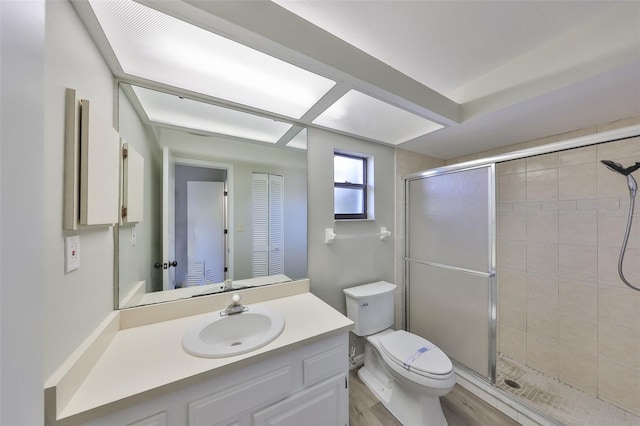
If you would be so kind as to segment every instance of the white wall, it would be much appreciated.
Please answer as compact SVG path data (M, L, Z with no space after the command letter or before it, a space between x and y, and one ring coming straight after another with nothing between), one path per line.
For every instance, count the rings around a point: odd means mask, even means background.
M352 286L380 280L394 282L395 190L394 174L395 170L394 148L385 145L375 144L317 129L308 129L308 267L312 292L335 308L345 313L345 301L342 289ZM362 154L374 157L374 166L375 220L363 221L335 221L333 207L333 155L335 149ZM336 234L366 234L378 232L383 225L392 232L392 237L385 241L372 237L358 239L336 240L334 244L326 245L324 240L325 228L334 228Z
M43 386L42 368L43 348L42 311L44 303L42 291L43 235L43 176L44 115L43 92L44 88L45 2L33 0L29 2L0 1L0 137L1 141L0 160L1 207L0 214L1 254L0 263L0 425L37 425L43 422Z
M114 88L112 75L72 7L68 1L47 1L46 6L45 90L44 197L44 300L44 379L48 378L52 373L103 319L113 310L113 229L105 227L80 231L76 233L64 232L62 226L64 127L64 111L65 87L75 88L78 97L89 99L92 105L108 119L113 117ZM66 275L64 269L64 235L78 234L80 238L80 268Z

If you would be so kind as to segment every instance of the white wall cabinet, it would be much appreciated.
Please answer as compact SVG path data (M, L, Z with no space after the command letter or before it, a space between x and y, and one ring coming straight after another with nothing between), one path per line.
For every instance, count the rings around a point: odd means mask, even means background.
M119 161L120 141L118 133L111 124L110 115L100 111L86 99L77 100L75 89L67 88L66 93L64 188L64 229L76 230L83 226L109 226L118 222L119 179Z
M120 410L93 420L69 419L61 424L81 424L95 426L130 425L134 426L187 425L192 426L235 425L240 426L257 425L300 426L325 425L348 426L348 333L342 333L228 373L221 376L176 387L170 393L165 389L157 391L157 396L132 405L123 400Z

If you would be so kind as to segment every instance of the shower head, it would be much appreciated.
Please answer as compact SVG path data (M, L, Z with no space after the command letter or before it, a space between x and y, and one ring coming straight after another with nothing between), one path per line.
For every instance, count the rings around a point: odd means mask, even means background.
M640 168L640 163L637 161L635 165L625 168L619 163L614 162L610 160L602 160L601 162L605 165L611 170L622 174L625 176L631 175L630 174Z
M640 167L640 162L636 162L635 165L624 168L621 164L614 162L610 160L602 160L601 162L611 170L619 173L627 177L630 194L633 197L635 197L637 189L637 184L631 173L639 169Z

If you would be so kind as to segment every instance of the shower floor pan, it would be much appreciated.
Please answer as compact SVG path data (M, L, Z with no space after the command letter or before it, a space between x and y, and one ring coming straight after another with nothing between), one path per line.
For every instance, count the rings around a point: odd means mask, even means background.
M602 426L609 425L624 426L629 425L640 426L640 417L621 409L560 381L552 378L503 355L498 354L496 386L532 408L566 425L587 425Z

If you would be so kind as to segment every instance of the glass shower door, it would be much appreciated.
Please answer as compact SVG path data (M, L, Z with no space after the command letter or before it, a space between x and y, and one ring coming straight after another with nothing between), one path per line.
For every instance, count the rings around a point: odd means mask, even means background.
M406 179L406 237L405 280L407 287L407 330L434 342L453 360L491 382L495 382L495 296L495 165L484 166L422 175Z

